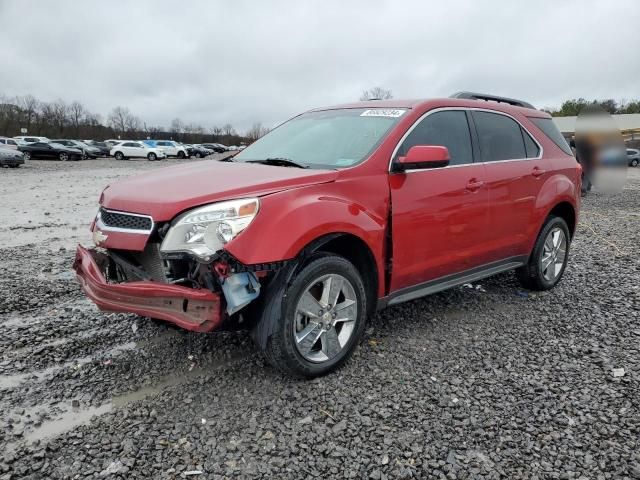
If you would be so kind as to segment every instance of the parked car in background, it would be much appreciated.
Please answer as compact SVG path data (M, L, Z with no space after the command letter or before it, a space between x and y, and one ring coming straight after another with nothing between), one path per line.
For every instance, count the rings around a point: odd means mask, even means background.
M85 143L97 148L100 152L100 156L103 157L108 157L110 154L111 146L105 142L96 141L94 140L85 140Z
M127 140L113 139L109 139L104 141L105 144L111 148L109 149L113 148L113 146L117 145L126 141L133 141L131 140Z
M640 151L639 149L635 149L627 148L626 151L628 161L628 165L632 167L637 167L640 163Z
M25 163L25 159L23 153L15 149L10 148L6 148L2 145L0 145L0 167L7 166L11 168L16 168Z
M146 158L150 161L160 160L158 159L166 158L166 155L160 148L152 147L142 142L132 141L125 141L114 146L110 153L116 160L121 160L131 158Z
M71 160L77 161L82 159L83 155L82 151L76 148L69 147L61 144L49 142L35 142L25 145L19 146L19 150L24 153L25 160L33 159L56 160L66 161Z
M83 155L83 159L87 159L89 158L93 159L98 158L101 154L101 150L96 147L89 145L84 142L78 140L64 139L55 139L50 141L53 142L58 143L68 147L80 149Z
M46 137L34 136L17 136L12 138L19 140L20 140L26 143L26 144L40 142L50 142L50 139Z
M206 148L201 145L191 145L191 155L196 157L199 158L203 158L209 155L212 151Z
M163 151L167 157L185 158L189 158L188 149L184 146L175 141L161 140L146 140L143 142L148 145L159 149Z
M164 320L193 331L208 332L226 325L249 327L268 361L288 374L306 377L320 376L342 365L362 338L368 317L383 308L514 269L519 282L530 290L549 290L561 282L569 257L570 244L576 231L580 203L581 169L550 115L520 100L463 92L441 99L370 101L313 110L290 119L235 156L233 162L200 162L161 169L112 183L101 193L99 210L91 227L98 249L78 247L74 267L85 292L102 310L131 313Z
M14 139L7 137L0 137L0 148L7 148L15 150L17 150L19 145L19 140Z
M216 153L222 153L228 150L228 147L224 145L215 143L202 143L203 146L212 150Z

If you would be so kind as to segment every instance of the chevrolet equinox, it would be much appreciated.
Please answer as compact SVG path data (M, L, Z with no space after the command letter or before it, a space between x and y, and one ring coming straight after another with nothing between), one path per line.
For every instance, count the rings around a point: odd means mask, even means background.
M95 248L78 247L74 267L85 294L103 310L133 313L169 322L189 330L205 333L223 327L247 327L271 364L295 376L313 377L335 369L347 360L362 336L367 318L379 309L512 269L524 287L535 290L549 290L560 281L566 266L579 211L581 169L549 115L522 101L461 91L450 98L415 101L372 101L312 110L290 119L226 162L204 161L160 169L108 185L100 196L99 209L91 226Z

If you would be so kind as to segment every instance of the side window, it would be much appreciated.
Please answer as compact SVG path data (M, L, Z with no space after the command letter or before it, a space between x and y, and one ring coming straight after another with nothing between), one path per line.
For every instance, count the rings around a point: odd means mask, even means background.
M520 125L514 120L504 115L486 112L474 111L472 113L478 136L481 155L483 162L527 158L523 136Z
M12 145L17 145L17 143L13 140L7 140L6 143Z
M157 146L166 146L169 144L166 142L157 142Z
M123 144L122 145L122 146L127 147L135 147L136 145L135 143L131 142L127 142Z
M522 135L524 139L526 154L527 158L535 158L539 156L540 150L539 146L535 142L532 138L525 130L521 128Z
M398 150L398 156L404 156L413 145L435 145L448 147L450 157L450 165L468 164L473 162L472 146L469 127L465 111L459 110L437 112L427 116L411 131Z

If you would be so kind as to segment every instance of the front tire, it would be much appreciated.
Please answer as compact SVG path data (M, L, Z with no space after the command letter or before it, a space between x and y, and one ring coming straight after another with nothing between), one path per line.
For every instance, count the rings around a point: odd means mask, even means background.
M639 160L637 159L633 159L631 162L631 166L633 167L637 167L639 163Z
M560 281L566 268L568 260L571 237L568 227L564 219L552 215L547 218L539 234L527 264L517 269L516 274L522 286L528 289L540 291L551 289Z
M63 152L62 151L59 155L59 157L60 161L64 161L62 162L69 160L69 155L67 153Z
M179 151L177 155L178 158L180 159L184 159L185 157L185 153L183 151Z
M340 367L351 355L363 333L366 321L367 297L363 282L357 269L345 258L329 254L315 256L302 268L289 285L271 286L279 291L271 292L264 306L264 315L272 315L281 310L280 318L270 319L275 324L273 333L268 339L264 352L267 359L272 365L285 373L293 376L310 378L326 374Z
M157 159L157 157L155 153L149 153L147 157L149 161L156 161Z
M31 153L29 152L23 152L24 157L25 161L30 160L31 158Z

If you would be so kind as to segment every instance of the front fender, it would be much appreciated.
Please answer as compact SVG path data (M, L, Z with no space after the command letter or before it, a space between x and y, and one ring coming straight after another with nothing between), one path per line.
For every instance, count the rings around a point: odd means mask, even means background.
M364 241L373 253L378 267L379 278L383 278L384 265L383 258L385 233L388 209L388 186L385 176L369 177L363 181L353 180L316 185L284 191L262 197L259 213L249 227L224 248L243 264L256 264L274 262L291 259L297 256L303 248L317 238L333 233L346 233L354 235Z

